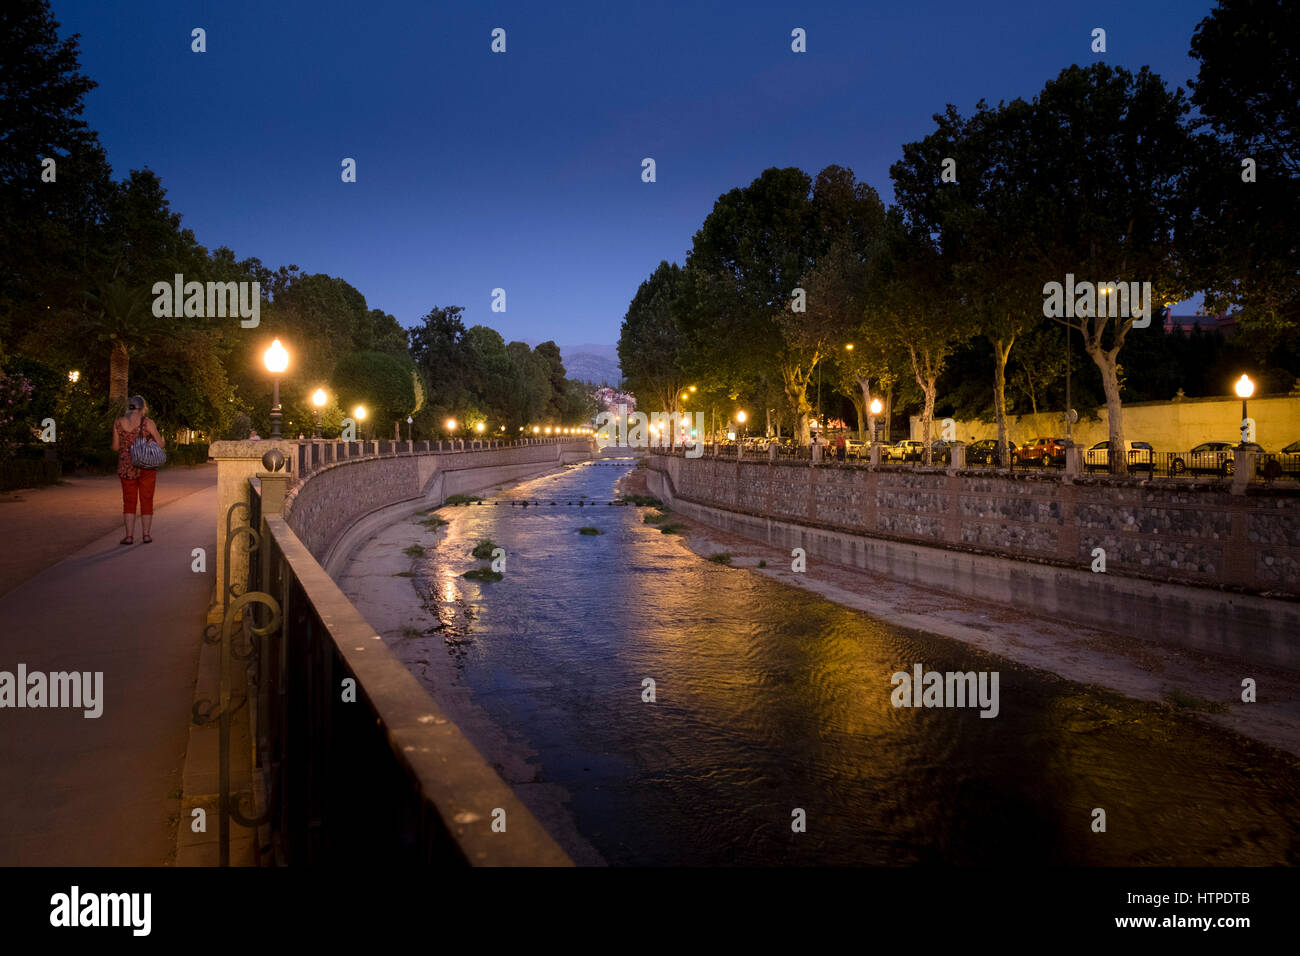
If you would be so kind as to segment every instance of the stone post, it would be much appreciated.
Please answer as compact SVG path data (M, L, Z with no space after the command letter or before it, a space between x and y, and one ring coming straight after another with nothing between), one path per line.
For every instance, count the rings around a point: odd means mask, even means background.
M880 465L881 453L881 443L877 442L872 442L870 446L870 464L873 469Z
M1244 495L1255 473L1256 467L1256 454L1253 450L1237 447L1233 451L1233 458L1234 470L1230 492L1235 495Z
M743 451L744 447L742 442L737 442L736 449L736 454L737 460L743 460Z
M812 445L812 456L811 460L814 465L821 463L823 455L823 445L819 442L817 442Z
M1072 444L1066 447L1065 472L1066 476L1073 478L1083 474L1083 463L1084 449L1082 445Z
M961 469L965 468L965 458L966 446L963 444L955 444L950 449L951 459L949 468L953 470Z
M217 505L214 520L217 530L217 548L215 566L215 584L218 592L222 586L225 576L226 534L226 513L236 501L248 503L249 497L249 479L263 471L262 456L273 448L277 449L285 456L286 464L296 455L296 440L269 440L220 441L210 444L209 456L217 461ZM232 555L230 578L231 583L243 581L248 572L246 542L237 541ZM249 513L237 508L232 521L232 528L248 523ZM218 620L225 601L221 594L217 593L216 612ZM281 472L287 482L290 477L287 473Z
M770 463L776 463L778 447L775 442L770 442L768 446L768 458Z

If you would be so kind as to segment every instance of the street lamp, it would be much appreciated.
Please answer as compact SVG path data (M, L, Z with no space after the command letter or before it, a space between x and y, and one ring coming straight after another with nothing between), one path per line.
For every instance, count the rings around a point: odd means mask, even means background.
M281 438L281 426L282 412L279 394L279 376L287 369L289 358L288 353L276 338L264 354L264 365L274 376L273 405L271 411L271 439L277 439Z
M1242 400L1241 444L1244 449L1248 435L1248 424L1247 401L1253 394L1255 387L1254 382L1244 373L1235 385L1235 392Z
M322 409L328 399L326 392L319 387L314 393L312 397L312 402L314 406L314 418L315 422L313 438L317 439L321 438L321 419Z
M475 428L477 432L481 433L484 431L485 427L484 423L481 422L476 424Z
M406 420L408 427L408 443L412 441L412 437L413 417L409 415Z
M449 434L449 438L453 434L457 425L455 418L448 418L445 423L445 426Z
M745 424L747 421L747 413L743 410L738 410L736 413L736 420L741 426L740 442L743 445L745 433Z
M68 378L71 383L76 384L79 380L80 376L80 372L77 370L73 370L68 373Z
M872 436L872 442L874 445L877 441L877 425L876 416L880 414L883 408L881 401L877 398L873 398L869 406L870 414L870 425Z

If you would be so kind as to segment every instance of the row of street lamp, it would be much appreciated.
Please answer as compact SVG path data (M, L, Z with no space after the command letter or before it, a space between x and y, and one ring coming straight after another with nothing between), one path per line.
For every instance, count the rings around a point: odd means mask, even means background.
M263 355L264 366L274 375L273 402L271 413L271 439L281 439L282 408L280 398L280 375L286 371L289 363L289 354L279 340L275 339ZM321 412L330 399L324 388L318 388L313 394L311 400L314 406L315 428L313 438L321 438ZM533 426L533 434L560 435L590 434L593 430L589 428L549 426ZM365 421L368 414L366 407L359 404L352 413L357 422ZM449 435L455 433L460 424L453 418L448 418L444 424ZM485 423L479 422L472 427L480 435L485 432ZM406 419L410 441L413 418L409 415ZM70 380L76 381L80 373L70 373ZM501 426L499 432L505 432L505 426ZM524 432L525 428L520 426L519 431Z

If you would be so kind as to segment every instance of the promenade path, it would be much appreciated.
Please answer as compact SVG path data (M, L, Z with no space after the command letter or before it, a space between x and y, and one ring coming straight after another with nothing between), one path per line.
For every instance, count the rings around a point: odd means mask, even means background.
M175 861L182 781L200 649L215 567L216 465L165 470L159 474L152 543L122 546L120 483L116 477L75 478L59 485L0 496L0 669L14 674L22 663L29 672L103 672L103 715L88 719L80 709L0 709L0 865L163 865ZM207 572L191 571L193 548L207 551Z

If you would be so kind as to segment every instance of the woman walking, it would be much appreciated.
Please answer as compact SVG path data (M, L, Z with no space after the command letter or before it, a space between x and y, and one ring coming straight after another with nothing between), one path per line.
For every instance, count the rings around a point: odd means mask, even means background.
M129 398L127 415L117 419L114 424L112 448L119 453L118 471L123 493L123 517L126 534L119 544L128 545L133 544L134 521L139 498L144 543L152 543L150 532L153 513L153 501L157 469L139 469L131 461L131 444L142 437L165 448L164 442L153 421L147 417L147 405L140 395Z

